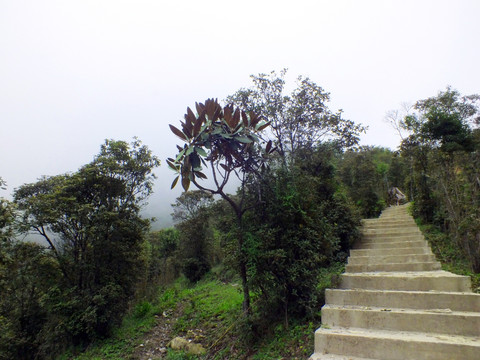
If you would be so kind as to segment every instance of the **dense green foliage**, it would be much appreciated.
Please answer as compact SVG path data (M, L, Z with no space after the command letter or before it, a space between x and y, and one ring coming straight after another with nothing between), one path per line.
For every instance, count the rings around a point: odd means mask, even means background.
M393 187L404 189L406 173L405 170L404 159L397 153L395 153L388 149L375 147L363 147L358 149L348 151L343 154L338 166L338 175L350 199L355 205L363 218L377 217L387 204L387 194L389 189Z
M416 112L404 118L403 126L412 133L402 142L402 154L410 168L409 184L410 195L414 200L414 214L424 222L434 224L449 234L455 244L467 258L473 271L480 272L480 162L478 134L480 95L463 96L452 88L448 88L434 97L419 101L415 105Z
M145 234L150 223L139 216L142 204L151 192L153 178L152 169L160 163L146 147L136 140L130 145L125 142L108 140L101 148L99 155L91 162L72 174L44 177L35 183L23 185L15 191L14 198L19 211L17 229L23 232L33 232L42 236L48 247L14 241L9 250L2 282L7 284L5 294L1 299L2 310L10 319L13 341L6 354L16 353L16 358L50 357L69 344L83 345L99 337L107 336L119 324L137 290L138 282L145 264L142 254ZM21 299L19 304L14 304L14 299Z
M308 150L298 150L298 158L295 162L296 166L288 171L281 167L264 175L261 182L256 186L250 186L251 201L257 204L252 211L247 213L246 226L248 236L247 249L249 256L249 278L255 295L259 319L260 332L270 321L282 318L288 326L290 317L313 316L321 303L322 294L315 291L321 270L335 261L344 261L348 250L356 238L358 221L349 207L348 202L339 191L332 162L336 150L326 145L317 147L301 158L300 154Z

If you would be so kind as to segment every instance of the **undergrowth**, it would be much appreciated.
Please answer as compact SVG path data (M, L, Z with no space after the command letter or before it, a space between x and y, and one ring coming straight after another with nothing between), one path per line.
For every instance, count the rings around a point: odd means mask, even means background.
M153 302L140 301L125 318L121 327L116 330L111 338L98 341L86 349L71 349L61 357L62 360L111 359L140 359L138 350L142 345L149 332L153 331L160 319L168 318L172 323L168 339L180 336L201 344L208 352L203 356L188 355L184 352L167 349L163 355L153 359L184 360L209 359L215 360L226 359L249 359L256 360L279 359L307 359L313 351L313 339L315 329L320 326L320 304L317 312L313 318L291 318L287 328L283 321L273 322L266 333L257 335L253 341L246 334L249 328L242 311L242 303L243 297L240 286L236 282L225 283L218 280L214 275L193 285L189 284L184 278L179 279L173 284L159 292L158 298ZM326 287L336 287L340 273L344 270L344 264L335 264L330 267L322 270L317 290L323 294Z
M469 262L461 251L450 238L450 237L434 225L428 224L423 224L416 218L416 222L428 242L429 243L436 258L442 265L442 269L458 275L470 276L472 280L472 288L474 292L480 293L480 274L472 272Z
M472 281L472 290L477 293L480 293L480 274L475 273L471 270L471 266L469 262L458 246L454 242L446 233L442 232L440 228L432 224L426 224L422 223L421 219L414 217L415 222L425 237L431 248L436 258L441 264L443 270L459 275L470 276ZM413 201L408 207L409 214L413 216Z

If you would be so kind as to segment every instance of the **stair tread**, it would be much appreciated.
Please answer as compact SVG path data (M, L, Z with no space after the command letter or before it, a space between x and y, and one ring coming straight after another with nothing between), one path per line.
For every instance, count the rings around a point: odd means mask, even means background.
M419 278L426 277L431 278L440 277L463 278L468 277L466 276L454 274L443 270L435 270L433 271L413 271L407 272L409 271L387 272L375 272L353 273L343 274L342 276L360 276L383 277L390 277L395 278L393 277L404 278Z
M317 330L316 333L322 333L349 336L358 336L388 340L386 339L399 340L413 342L447 343L450 344L461 344L474 346L480 348L480 336L469 336L445 334L433 333L417 332L390 330L384 330L360 328L328 327L323 326Z
M460 316L469 317L480 318L480 313L475 311L460 311L448 309L422 309L400 308L379 307L375 306L361 305L346 305L326 304L323 308L330 309L334 309L352 311L379 312L386 312L396 314L436 314L448 316Z
M377 360L377 359L354 357L355 356L350 356L334 354L315 354L311 356L309 360Z
M475 293L471 292L463 292L443 291L429 290L431 291L409 290L390 290L368 289L328 289L329 291L350 292L378 293L397 294L420 294L433 295L437 294L442 295L462 295L476 297L480 297L480 294Z

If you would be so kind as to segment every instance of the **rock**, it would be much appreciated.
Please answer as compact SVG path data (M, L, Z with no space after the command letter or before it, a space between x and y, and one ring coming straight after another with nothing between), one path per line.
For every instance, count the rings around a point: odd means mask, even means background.
M173 349L174 350L184 350L188 347L186 346L190 343L184 338L180 337L176 337L170 341L167 346Z
M173 339L168 343L168 346L174 350L183 350L187 352L188 354L197 355L202 355L206 353L206 350L201 344L190 342L186 339L181 337L177 337Z
M202 355L206 353L206 349L200 344L196 343L189 343L186 350L189 354L196 355Z

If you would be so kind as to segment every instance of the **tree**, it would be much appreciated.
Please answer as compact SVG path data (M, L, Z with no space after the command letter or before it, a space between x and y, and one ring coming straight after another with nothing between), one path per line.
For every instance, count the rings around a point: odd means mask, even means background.
M400 138L402 142L406 138L405 131L406 131L404 121L405 117L409 116L412 110L413 106L408 103L402 103L400 109L391 110L386 113L384 118L385 122L389 124L393 128Z
M414 201L414 213L427 223L434 223L450 234L456 246L462 249L471 264L474 271L480 271L480 224L479 220L480 194L478 144L477 138L480 121L480 95L463 96L457 91L447 87L446 91L441 91L436 96L417 101L415 105L416 112L405 118L404 125L412 134L402 142L402 155L411 161L412 172L410 177L412 185Z
M271 122L271 134L285 165L288 158L293 159L296 152L302 147L312 146L320 142L328 140L334 141L342 147L348 148L357 144L359 140L359 134L365 131L365 127L356 124L349 120L343 119L341 110L334 113L328 109L327 104L330 100L330 94L307 77L298 77L297 86L290 95L284 95L286 68L278 74L274 71L269 74L252 75L253 87L248 89L241 89L227 98L227 102L239 107L244 110L260 113Z
M21 359L44 358L40 354L43 343L42 338L42 331L45 325L49 320L49 312L45 302L50 290L55 287L60 275L55 259L40 245L33 243L19 241L11 244L8 250L7 257L0 260L0 291L2 295L0 299L0 359Z
M149 250L149 263L148 276L146 280L146 286L151 287L152 283L157 283L166 284L176 278L177 274L176 268L172 260L179 244L179 233L177 229L173 228L166 228L148 234Z
M374 156L374 148L364 147L355 151L349 151L345 152L339 166L339 176L350 198L360 211L362 217L366 218L378 216L385 205L385 201L386 193L384 183L384 177L387 171L384 162L380 162L380 167L375 163Z
M209 220L210 216L209 209L213 202L213 198L212 194L200 190L195 191L188 191L181 194L172 205L174 212L172 215L173 219L177 221L176 227L179 231L179 236L178 259L182 265L182 270L185 276L192 282L197 282L210 270L212 263L210 254L212 251Z
M154 178L152 171L160 161L136 138L131 144L122 141L106 140L99 153L92 162L82 167L76 173L42 178L36 183L24 185L15 191L14 200L22 214L21 230L37 232L45 239L63 275L57 291L52 293L50 300L62 320L53 326L56 332L65 331L75 343L89 342L93 337L106 335L121 319L135 291L138 276L143 265L141 257L142 245L150 221L141 218L139 214L142 205L151 192Z
M297 152L294 167L288 171L283 167L274 168L264 175L263 181L250 184L248 193L250 202L258 204L255 208L246 213L247 246L250 260L250 279L252 288L257 297L256 304L261 309L259 323L269 326L272 320L278 320L282 315L287 327L291 316L312 316L321 306L322 295L317 291L320 271L333 262L345 260L346 255L357 235L356 228L359 224L349 208L345 198L338 192L338 182L335 175L334 159L338 150L330 144L323 144L314 148L300 148Z
M183 193L176 199L175 203L171 205L173 209L172 218L175 222L180 222L189 220L197 216L198 212L211 205L214 200L212 194L201 190L195 191L188 191Z
M229 203L237 219L238 235L239 270L244 294L243 309L248 313L250 309L250 294L247 279L247 262L244 245L242 217L246 210L244 202L244 191L248 174L258 173L259 169L265 166L265 154L273 152L272 142L267 143L265 153L261 153L259 133L270 125L253 112L247 113L231 106L221 107L217 100L207 99L204 104L196 103L197 116L189 107L184 117L185 121L181 123L181 130L170 124L171 131L186 143L182 146L177 146L179 153L175 158L169 158L167 162L170 168L179 174L172 183L172 189L180 178L183 187L186 192L192 182L198 189L208 192L213 195L218 194ZM225 187L233 175L240 183L240 192L238 196L229 195L225 191ZM200 180L208 178L202 171L203 167L209 168L214 182L212 186L201 184Z
M418 142L424 145L435 147L439 147L445 152L451 152L461 150L472 151L473 147L472 126L480 124L479 106L480 102L480 95L475 95L463 96L456 90L447 87L445 91L441 92L435 97L428 98L424 100L419 100L414 107L417 112L406 116L402 125L412 133L405 143L413 143Z

